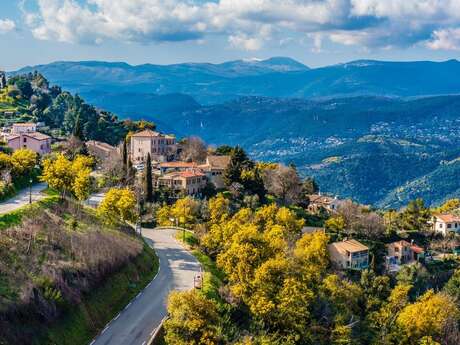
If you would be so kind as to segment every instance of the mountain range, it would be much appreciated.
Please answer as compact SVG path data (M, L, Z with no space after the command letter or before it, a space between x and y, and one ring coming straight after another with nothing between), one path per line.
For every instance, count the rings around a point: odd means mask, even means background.
M22 73L37 70L42 73L52 82L81 95L89 102L125 117L150 119L156 121L161 129L181 135L199 135L212 144L243 145L255 159L295 163L302 174L315 176L324 191L343 197L351 197L361 202L382 207L399 207L416 197L422 197L432 204L440 203L447 197L460 196L460 148L458 144L460 129L460 62L453 60L442 62L388 62L364 60L318 68L310 68L292 59L279 57L266 60L239 60L221 64L191 63L165 66L149 65L132 66L124 63L92 62L60 62L24 68L14 73Z

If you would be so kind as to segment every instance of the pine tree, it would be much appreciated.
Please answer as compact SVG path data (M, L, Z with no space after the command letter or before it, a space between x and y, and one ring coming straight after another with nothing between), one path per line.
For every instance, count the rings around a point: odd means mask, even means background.
M147 202L152 202L153 200L153 194L152 173L152 166L150 153L148 153L147 158L144 177L145 175L145 180L146 198Z
M224 172L223 178L226 185L229 186L236 182L237 183L242 183L241 174L244 169L251 169L253 166L253 162L250 161L243 149L237 146L232 151L230 161L227 168Z

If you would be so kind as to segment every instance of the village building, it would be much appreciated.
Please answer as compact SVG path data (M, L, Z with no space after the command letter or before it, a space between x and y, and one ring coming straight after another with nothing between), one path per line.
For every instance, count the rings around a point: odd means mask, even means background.
M117 153L117 148L107 143L102 142L93 140L90 140L85 143L89 153L95 157L101 160L104 160L109 158L113 156Z
M329 212L333 212L337 211L341 201L335 197L326 196L319 194L311 194L313 195L308 195L309 201L309 203L308 210L313 213L316 213L323 209Z
M192 196L199 195L206 185L207 181L206 176L201 170L197 169L195 170L191 170L174 172L170 172L166 174L162 175L158 175L154 177L156 189L162 188L166 188L172 190L176 194L180 194Z
M13 151L23 148L26 148L30 150L35 152L40 155L43 155L51 153L51 145L52 141L51 137L45 134L38 132L23 132L19 134L12 134L6 138L7 144Z
M11 133L14 134L28 133L37 131L37 124L35 123L16 123L12 125L12 128Z
M369 264L369 248L356 240L351 239L333 243L328 245L328 252L329 252L331 261L338 267L343 269L347 269L360 270L368 268Z
M386 265L387 271L392 272L399 271L401 265L409 264L418 261L424 257L424 249L416 245L412 242L410 243L404 240L400 240L386 245L387 250Z
M224 155L225 156L212 155L208 155L206 159L206 163L199 166L205 173L209 180L217 189L221 189L225 187L225 184L223 178L223 174L230 162L230 156Z
M130 153L132 162L136 165L146 162L147 156L150 153L151 158L153 161L162 162L167 160L175 154L177 150L176 139L174 136L169 135L165 135L155 131L147 129L132 135L130 143Z
M170 161L172 162L161 162L156 165L156 168L161 172L159 173L164 174L170 172L175 172L184 171L195 170L198 168L198 164L194 162L174 161Z
M441 234L445 236L449 233L456 233L460 231L460 217L455 215L449 214L439 214L433 216L432 227L434 231Z

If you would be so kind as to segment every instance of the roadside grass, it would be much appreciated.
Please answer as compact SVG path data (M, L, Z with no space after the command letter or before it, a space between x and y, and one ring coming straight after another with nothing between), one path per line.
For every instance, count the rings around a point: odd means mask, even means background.
M54 204L55 204L59 201L59 197L55 191L49 190L45 190L44 193L48 196L41 200L37 201L30 205L27 205L16 210L0 215L0 231L20 224L22 220L25 216L30 216L39 211L45 209L50 208Z
M84 296L82 302L75 306L68 306L64 313L64 317L56 322L49 326L46 336L33 345L64 345L89 344L97 335L138 293L144 289L147 284L151 281L158 271L159 265L158 259L154 251L146 244L144 244L144 249L141 254L132 261L126 265L118 272L112 275L96 289Z

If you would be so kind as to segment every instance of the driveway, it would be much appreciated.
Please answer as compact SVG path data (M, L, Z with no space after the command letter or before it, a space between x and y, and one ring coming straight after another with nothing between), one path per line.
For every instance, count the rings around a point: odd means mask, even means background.
M174 235L177 230L160 230L142 229L144 238L154 249L160 261L160 269L155 279L117 316L112 321L90 345L145 345L153 333L160 324L162 319L167 315L166 308L167 297L172 290L189 290L193 288L193 282L195 274L200 271L200 265L194 257L175 240Z
M7 200L0 203L0 214L8 213L18 209L29 204L29 188L26 188L18 193L17 195ZM36 202L42 199L46 196L40 192L47 188L47 183L40 183L32 186L32 202Z

